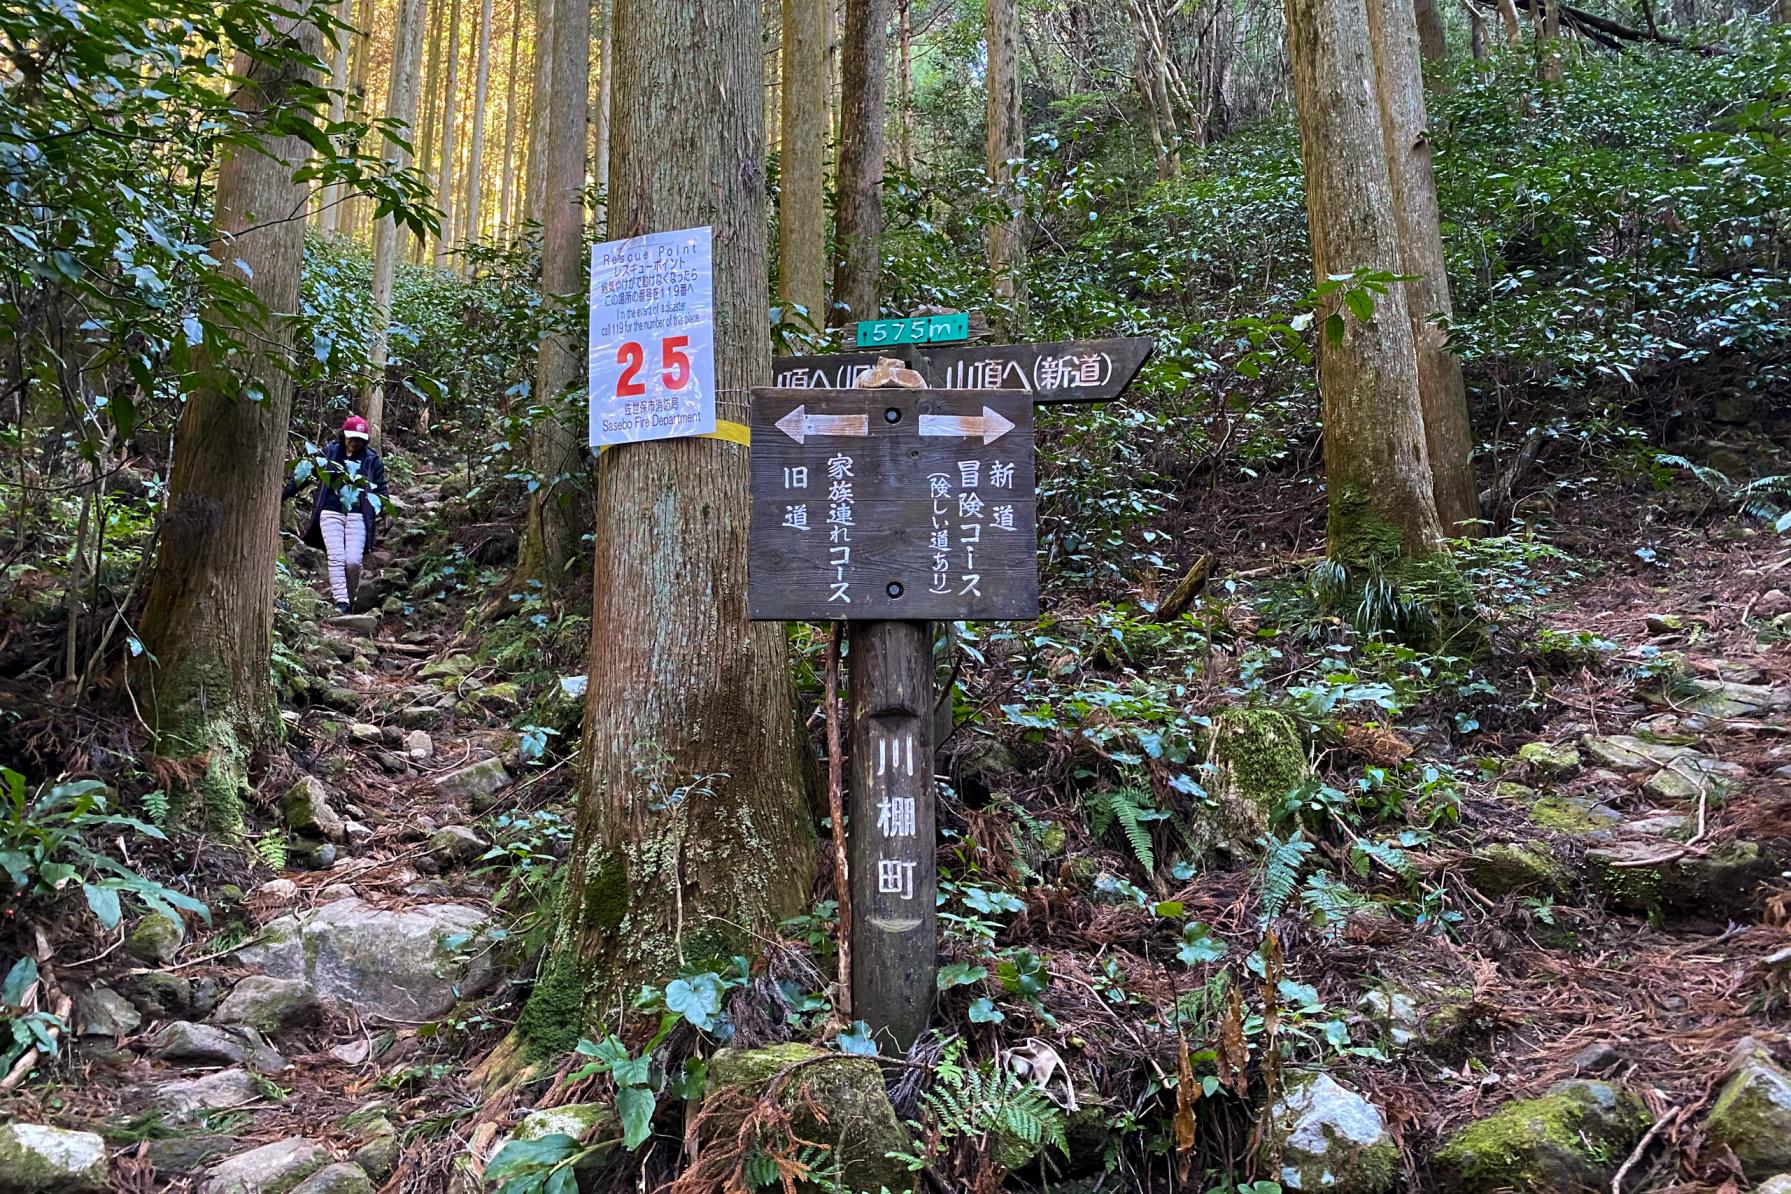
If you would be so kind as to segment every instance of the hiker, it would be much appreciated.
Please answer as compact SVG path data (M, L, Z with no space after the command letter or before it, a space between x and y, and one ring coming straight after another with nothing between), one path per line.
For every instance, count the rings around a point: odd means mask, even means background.
M364 418L352 414L343 424L338 439L324 448L321 461L305 476L294 475L284 486L283 501L316 480L320 490L301 541L326 552L332 598L338 613L349 614L360 577L364 552L374 542L376 522L387 491L384 462L369 444L370 425Z

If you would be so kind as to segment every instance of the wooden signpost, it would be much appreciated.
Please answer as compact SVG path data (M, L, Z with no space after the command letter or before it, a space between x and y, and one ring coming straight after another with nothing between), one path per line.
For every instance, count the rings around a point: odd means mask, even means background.
M933 620L1019 620L1038 614L1033 402L1104 401L1118 396L1152 350L1149 339L1125 339L1066 344L921 348L777 360L777 387L753 391L748 603L754 620L844 621L850 623L848 851L852 1011L884 1045L903 1052L926 1028L934 1001L937 961ZM931 388L851 388L882 356L897 356L921 374Z

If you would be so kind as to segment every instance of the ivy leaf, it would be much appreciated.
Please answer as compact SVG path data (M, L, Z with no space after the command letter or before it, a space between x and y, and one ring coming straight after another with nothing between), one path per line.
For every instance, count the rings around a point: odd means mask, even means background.
M968 1017L972 1023L1002 1023L1005 1019L1005 1013L995 1006L992 1000L988 998L979 998L972 1003L968 1011Z
M715 1018L721 1010L722 986L718 976L712 973L703 973L690 978L673 980L665 989L665 1004L668 1010L682 1015L685 1020L700 1031L707 1032L713 1028Z
M4 982L0 984L0 1004L12 1007L22 1007L27 993L38 978L38 968L35 960L27 956L19 958L7 974Z
M1183 944L1178 948L1177 958L1186 965L1191 966L1217 961L1225 957L1228 951L1227 946L1221 941L1213 937L1208 926L1197 922L1190 922L1183 928Z
M535 1140L513 1140L503 1146L486 1167L484 1175L488 1181L495 1182L524 1173L557 1165L572 1156L580 1145L571 1136L556 1133L547 1135Z
M877 1043L872 1039L870 1029L864 1021L858 1020L853 1023L848 1031L840 1033L835 1039L836 1046L844 1053L859 1056L875 1056L880 1052Z
M652 1091L639 1086L625 1086L618 1090L616 1105L618 1115L623 1127L623 1146L632 1152L647 1140L651 1132L651 1121L656 1109L656 1097Z
M936 980L938 989L942 991L961 985L969 985L980 981L987 977L987 968L964 962L957 962L940 969L937 974Z

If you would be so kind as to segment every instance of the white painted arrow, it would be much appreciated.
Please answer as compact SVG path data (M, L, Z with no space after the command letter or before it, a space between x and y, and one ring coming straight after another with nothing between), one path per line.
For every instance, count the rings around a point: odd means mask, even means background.
M798 443L803 443L806 436L823 435L862 437L868 436L868 415L816 415L807 413L805 405L800 405L774 424Z
M1012 422L991 408L984 406L982 416L952 415L921 415L919 419L919 435L926 436L981 437L985 445L993 442L1015 427Z

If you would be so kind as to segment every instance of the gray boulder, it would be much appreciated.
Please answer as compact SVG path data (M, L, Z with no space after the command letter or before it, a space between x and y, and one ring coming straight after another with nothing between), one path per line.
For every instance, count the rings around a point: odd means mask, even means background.
M493 963L476 947L456 955L455 946L473 943L489 926L489 913L470 906L442 902L393 911L376 908L357 898L336 901L303 916L287 916L265 925L261 942L238 951L238 961L280 978L307 980L323 1002L352 1006L363 1016L404 1021L429 1020L448 1012L462 996L480 993L494 977Z
M135 976L127 985L128 994L133 1006L150 1019L167 1019L183 1015L193 1005L193 985L184 977L164 971L151 971Z
M315 1022L321 1016L322 1008L316 993L307 980L289 979L262 975L244 978L218 1007L212 1018L219 1024L245 1025L269 1034L299 1024Z
M246 1063L260 1072L277 1072L285 1067L285 1060L261 1039L255 1030L242 1027L229 1029L213 1025L176 1020L165 1026L151 1044L152 1054L159 1059L186 1065L233 1065Z
M96 1133L72 1131L39 1124L12 1123L0 1126L0 1194L101 1194L109 1188L107 1151L104 1139Z
M329 1154L314 1141L302 1137L274 1142L227 1159L214 1166L201 1189L203 1194L288 1194L304 1180L330 1163Z
M435 786L441 796L476 810L481 808L498 792L510 784L511 779L499 758L493 757L435 777Z
M404 738L405 754L414 762L425 762L434 756L434 741L425 729L413 729Z
M153 965L164 965L172 963L185 941L186 934L183 925L158 914L151 914L138 921L126 942L126 949L133 957Z
M1791 1174L1781 1174L1770 1178L1755 1187L1755 1194L1791 1194Z
M146 1154L158 1177L181 1176L193 1173L220 1157L229 1155L239 1147L235 1137L220 1134L186 1133L181 1135L151 1140L146 1143Z
M1706 1131L1712 1142L1727 1147L1741 1163L1745 1174L1754 1181L1791 1169L1791 1075L1775 1063L1765 1051L1756 1047L1745 1050L1707 1117Z
M1339 1194L1375 1194L1392 1188L1399 1171L1399 1153L1380 1110L1360 1094L1336 1082L1329 1074L1320 1073L1292 1078L1273 1106L1264 1147L1264 1162L1278 1168L1280 1185L1286 1190L1308 1191L1323 1190Z
M372 1194L374 1188L368 1175L359 1165L348 1162L340 1162L325 1166L293 1188L290 1194Z
M427 845L427 855L443 867L459 865L475 859L488 848L489 842L469 826L461 825L449 825L437 830L430 835Z
M75 1018L76 1030L79 1035L116 1038L131 1035L142 1025L142 1016L130 1002L111 988L97 985L81 993L75 1000Z
M264 1091L254 1076L240 1068L230 1068L193 1079L167 1082L156 1087L151 1096L152 1105L174 1119L194 1118L210 1112L248 1106L263 1100Z
M1608 1189L1615 1170L1644 1133L1652 1118L1640 1100L1626 1088L1605 1082L1576 1079L1557 1084L1542 1097L1514 1101L1448 1137L1435 1159L1452 1180L1445 1188L1475 1194L1509 1191L1519 1194L1561 1194L1566 1191Z
M313 835L330 842L341 842L345 836L342 819L332 807L328 790L313 776L304 776L287 791L282 801L283 817L288 828L295 832Z

